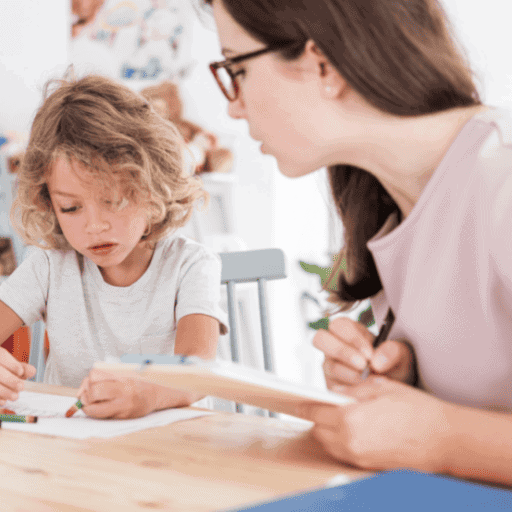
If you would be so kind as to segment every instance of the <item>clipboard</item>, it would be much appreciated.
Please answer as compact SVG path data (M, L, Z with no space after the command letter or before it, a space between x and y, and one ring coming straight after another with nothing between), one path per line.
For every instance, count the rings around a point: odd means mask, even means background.
M273 374L230 362L218 361L207 361L196 357L178 356L127 354L116 360L109 360L95 363L93 367L122 377L139 378L152 383L163 385L176 389L212 396L235 402L242 403L298 417L297 407L307 404L319 404L341 406L357 402L354 398L298 384L278 378Z

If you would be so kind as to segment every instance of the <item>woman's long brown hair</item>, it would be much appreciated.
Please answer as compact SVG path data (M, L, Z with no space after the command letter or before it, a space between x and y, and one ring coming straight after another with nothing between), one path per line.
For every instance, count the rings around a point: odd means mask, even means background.
M283 58L292 59L301 54L308 39L313 41L354 90L379 110L399 116L417 116L481 103L469 66L457 45L445 13L437 0L220 0L233 19L256 39L269 46L282 47L298 43L282 53ZM363 169L347 165L335 165L328 169L331 190L344 226L344 244L331 275L339 279L336 291L337 301L344 310L356 302L376 294L382 286L373 258L367 247L368 240L375 235L392 212L397 212L400 221L401 213L397 205L375 177ZM202 0L211 6L213 0Z

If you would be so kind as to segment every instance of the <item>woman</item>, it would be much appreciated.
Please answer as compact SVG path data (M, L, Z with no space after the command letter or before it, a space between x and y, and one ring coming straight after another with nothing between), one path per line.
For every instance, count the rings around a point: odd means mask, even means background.
M508 113L482 105L468 68L451 37L445 15L436 0L303 0L296 2L285 0L206 0L211 4L225 61L210 66L229 101L229 115L247 120L252 138L262 141L261 151L275 156L281 173L296 178L327 165L333 194L344 224L346 269L339 276L337 299L343 310L368 296L379 324L390 307L397 318L388 340L377 349L372 349L373 334L349 319L336 319L313 342L325 355L324 372L329 389L356 396L358 404L342 407L308 407L298 413L315 422L313 433L329 452L344 462L370 469L408 467L512 485L512 447L508 440L512 425L512 351L509 339L512 328L512 245L508 240L512 207L512 122ZM363 381L360 374L368 363L374 375Z

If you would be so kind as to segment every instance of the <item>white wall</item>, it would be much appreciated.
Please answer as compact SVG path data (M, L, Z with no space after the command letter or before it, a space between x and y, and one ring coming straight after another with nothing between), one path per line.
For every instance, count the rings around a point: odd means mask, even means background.
M49 3L36 0L2 0L0 20L0 85L1 89L0 104L0 130L28 131L35 110L40 103L42 86L47 79L62 74L67 63L70 16L69 0L52 0L49 8Z
M488 0L484 3L474 0L441 0L450 19L460 42L465 48L483 99L485 103L498 106L512 107L512 60L509 56L509 50L512 39L510 35L510 16L512 12L512 8L509 3L501 0Z

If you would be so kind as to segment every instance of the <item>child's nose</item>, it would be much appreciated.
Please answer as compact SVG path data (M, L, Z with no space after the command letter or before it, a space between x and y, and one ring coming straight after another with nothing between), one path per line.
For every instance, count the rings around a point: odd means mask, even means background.
M105 231L110 228L110 224L104 216L101 211L95 209L91 211L87 217L87 222L86 231L89 233L97 233Z

